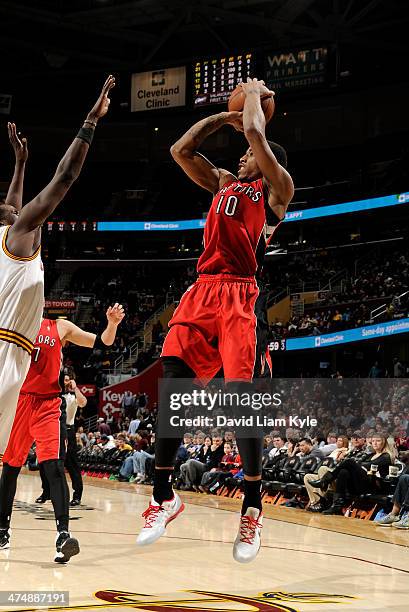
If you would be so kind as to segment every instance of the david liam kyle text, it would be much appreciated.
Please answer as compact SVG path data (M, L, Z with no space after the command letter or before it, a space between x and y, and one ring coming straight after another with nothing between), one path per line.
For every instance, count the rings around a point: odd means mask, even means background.
M309 416L305 417L301 417L297 415L291 415L285 418L271 418L264 415L254 414L255 415L233 417L225 415L209 416L198 416L190 418L183 417L179 415L171 415L169 424L173 427L215 427L219 428L228 427L252 427L269 428L292 427L302 429L310 427L316 427L318 423L317 419Z

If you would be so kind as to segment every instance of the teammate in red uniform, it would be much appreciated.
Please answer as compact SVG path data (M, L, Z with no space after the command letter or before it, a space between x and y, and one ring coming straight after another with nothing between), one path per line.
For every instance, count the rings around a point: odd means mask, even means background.
M61 319L57 320L43 319L32 353L30 368L20 393L17 409L10 437L3 459L3 468L0 481L0 549L10 548L10 522L18 475L26 460L30 448L35 440L38 463L42 465L50 487L50 493L56 520L57 530L55 562L66 563L71 557L79 552L79 543L69 532L69 492L64 470L64 461L66 449L66 421L59 380L62 362L62 348L68 343L90 348L102 348L112 345L116 336L117 328L124 316L122 305L116 304L107 310L108 325L101 335L84 331L71 322Z
M171 148L172 156L190 178L214 195L204 231L204 251L198 262L198 279L185 293L170 323L162 354L165 379L186 378L212 379L222 366L226 382L248 384L259 374L263 366L266 343L258 333L256 312L260 294L256 279L265 248L265 230L268 212L274 218L272 225L278 227L294 194L293 181L286 169L286 153L282 147L266 140L265 120L260 101L262 95L274 95L265 86L263 81L249 79L242 86L245 97L244 112L223 112L199 121ZM233 555L238 562L250 562L259 551L262 517L261 491L262 440L257 438L241 438L237 435L245 475L243 504L239 532L234 544ZM172 488L171 482L174 459L180 440L157 438L155 453L156 465L153 494L149 507L144 514L145 524L138 537L137 544L144 545L154 542L165 532L166 525L183 510L183 504ZM229 171L215 167L197 151L205 138L226 124L244 132L249 147L240 160L237 177Z

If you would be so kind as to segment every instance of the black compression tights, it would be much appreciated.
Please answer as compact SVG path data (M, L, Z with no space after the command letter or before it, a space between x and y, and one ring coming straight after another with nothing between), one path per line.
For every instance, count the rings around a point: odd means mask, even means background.
M17 483L17 479L21 469L21 467L14 467L7 464L3 464L3 467L0 482L0 529L8 529L10 525L13 503L16 491Z
M50 495L53 506L58 531L68 531L69 525L69 491L64 470L64 460L49 460L42 463L44 470L45 477L47 478L49 485Z
M181 442L180 438L157 438L155 444L155 467L171 467L174 465L176 454ZM182 360L176 357L165 357L162 359L163 371L163 380L169 379L194 379L195 374L187 364ZM164 382L162 388L163 392L162 396L166 394L166 382ZM159 409L160 411L161 398L159 400Z
M263 446L263 438L262 434L257 437L244 437L243 434L238 431L236 435L237 444L245 476L256 477L261 475L262 468ZM237 382L233 382L226 385L228 392L235 393L251 393L252 387L252 383ZM252 413L248 408L248 414Z

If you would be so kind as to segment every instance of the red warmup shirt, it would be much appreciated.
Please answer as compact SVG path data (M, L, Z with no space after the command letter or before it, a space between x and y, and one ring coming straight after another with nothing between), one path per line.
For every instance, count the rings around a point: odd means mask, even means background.
M43 319L40 329L35 341L34 348L31 355L31 365L20 393L34 395L40 397L50 397L59 395L61 391L59 381L62 359L62 347L55 320Z
M199 274L232 274L240 276L254 276L261 267L265 252L266 243L264 229L266 225L266 208L268 204L263 187L263 180L259 179L247 183L234 179L222 187L215 195L206 222L204 232L204 250L198 262L197 270ZM275 219L275 227L279 225L279 220Z

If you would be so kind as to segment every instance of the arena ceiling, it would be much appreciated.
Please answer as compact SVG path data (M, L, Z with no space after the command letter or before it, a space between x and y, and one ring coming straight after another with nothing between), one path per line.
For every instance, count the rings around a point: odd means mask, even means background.
M335 43L351 50L351 57L362 52L368 57L386 54L398 58L407 51L407 21L406 0L294 0L66 0L6 1L0 0L0 19L3 27L0 42L2 71L20 70L32 75L50 69L69 70L84 69L133 70L209 54L246 50L261 45L280 48L317 42Z

